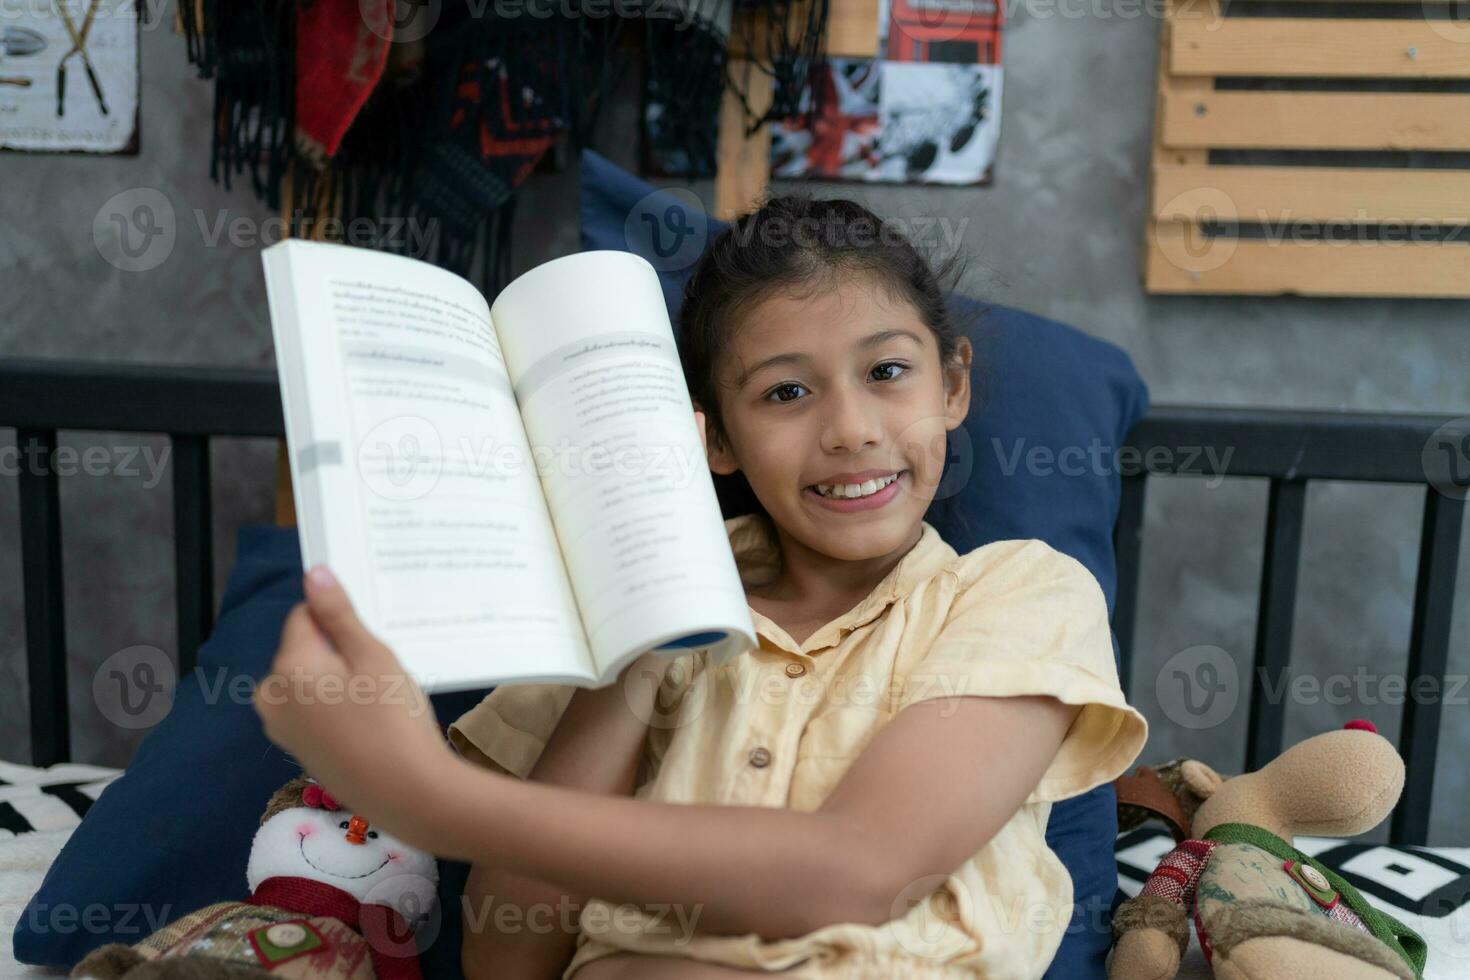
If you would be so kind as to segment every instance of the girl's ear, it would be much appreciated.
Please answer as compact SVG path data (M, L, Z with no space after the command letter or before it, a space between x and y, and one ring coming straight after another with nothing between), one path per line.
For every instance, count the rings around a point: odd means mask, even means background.
M711 472L720 475L730 475L737 471L739 467L728 447L715 431L714 425L710 422L708 414L695 400L694 408L704 425L704 439L706 455Z
M712 445L707 454L711 471L719 475L727 476L739 471L739 466L728 451L723 449L717 449Z
M971 401L970 373L974 350L969 339L963 335L958 338L956 348L950 360L942 366L945 385L945 405L946 429L952 431L963 423L968 414Z

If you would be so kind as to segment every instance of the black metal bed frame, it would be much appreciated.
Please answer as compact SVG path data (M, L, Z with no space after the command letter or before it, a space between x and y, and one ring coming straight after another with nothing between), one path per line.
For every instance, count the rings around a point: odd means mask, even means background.
M1286 705L1267 696L1267 678L1284 676L1289 663L1307 483L1311 480L1362 481L1421 485L1425 501L1406 681L1429 677L1444 690L1465 501L1435 490L1425 469L1424 446L1449 417L1156 405L1131 431L1127 445L1150 465L1122 477L1122 502L1114 533L1119 583L1112 625L1121 649L1123 687L1128 691L1135 629L1146 481L1155 475L1244 476L1268 478L1269 498L1247 736L1247 767L1252 770L1280 753ZM18 472L32 763L46 766L70 757L58 481L51 459L59 430L166 434L172 445L179 676L193 668L197 650L212 626L213 600L209 444L210 437L282 437L284 428L276 374L271 370L107 365L53 361L0 362L0 427L14 427L22 458ZM1408 779L1389 831L1395 843L1424 844L1427 837L1442 705L1438 699L1405 698L1400 741ZM1177 447L1206 450L1181 457ZM1229 460L1221 473L1214 460Z

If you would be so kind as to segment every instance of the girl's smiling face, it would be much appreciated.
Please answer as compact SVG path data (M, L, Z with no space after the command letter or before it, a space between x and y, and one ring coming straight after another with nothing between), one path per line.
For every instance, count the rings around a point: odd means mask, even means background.
M960 425L969 409L971 346L962 336L948 365L942 365L937 338L912 306L897 299L872 279L849 275L837 278L832 288L811 291L809 295L775 294L752 306L743 316L716 368L726 444L715 438L710 443L710 468L721 475L741 471L777 525L810 549L834 558L856 560L882 556L908 546L938 487L946 454L946 433ZM817 485L881 483L897 474L896 482L864 499L832 499L819 493Z

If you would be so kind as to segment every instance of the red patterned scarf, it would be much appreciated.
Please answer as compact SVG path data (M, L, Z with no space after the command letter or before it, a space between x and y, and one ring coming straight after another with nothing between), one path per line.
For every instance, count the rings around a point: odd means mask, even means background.
M248 904L273 907L309 916L334 918L361 934L367 942L378 980L421 980L413 931L397 911L386 905L362 903L348 892L317 880L293 876L276 876L264 879L247 900Z

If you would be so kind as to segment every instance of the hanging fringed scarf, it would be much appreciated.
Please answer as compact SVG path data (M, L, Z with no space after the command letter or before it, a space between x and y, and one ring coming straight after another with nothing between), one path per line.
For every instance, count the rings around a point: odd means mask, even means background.
M279 207L279 185L289 153L289 136L293 110L293 73L289 69L295 46L295 0L260 0L250 3L217 3L213 0L184 0L179 7L178 26L186 38L190 61L198 67L200 76L215 80L210 178L230 189L232 177L248 168L254 192L272 208Z
M668 17L648 17L645 35L646 66L642 105L643 135L642 169L646 175L709 177L715 173L718 123L723 95L727 87L736 97L743 110L747 135L769 121L804 114L821 112L820 91L814 103L809 93L809 80L823 60L830 0L671 0ZM727 51L743 52L763 85L772 85L775 99L768 110L758 113L751 107L745 76L737 77L729 71Z
M757 117L734 78L727 82L740 97L746 113L747 135L771 120L791 117L807 109L801 99L815 70L825 59L829 0L734 0L736 12L732 28L735 48L749 53L748 58L758 70L773 79L774 100L768 109ZM811 104L811 112L820 111L820 104Z
M445 76L428 78L429 88L448 83L449 99L440 118L431 120L421 133L421 150L388 206L411 222L434 230L429 261L465 275L478 248L483 257L480 278L492 294L508 279L514 193L569 124L571 96L567 83L567 56L575 47L576 23L566 18L543 21L525 17L495 22L495 27L473 21L445 35L445 49L436 56Z
M565 17L557 0L540 12L524 7L514 17L496 18L493 5L452 0L422 8L436 14L431 31L414 21L393 23L394 0L184 0L177 21L202 76L216 79L216 106L211 177L229 187L232 176L248 170L255 192L269 207L281 209L293 236L326 238L411 254L465 275L479 253L481 288L493 297L509 276L513 193L563 132L580 150L616 77L612 48L621 24L615 17Z
M211 25L206 24L206 18L211 8L205 6L201 0L181 0L175 11L175 30L185 37L189 62L199 67L201 77L212 77L214 60L213 51L213 41L215 33Z
M667 16L646 16L644 36L644 70L640 113L643 120L640 165L645 174L705 178L716 171L717 126L725 84L727 51L731 25L732 0L675 0L667 5Z

